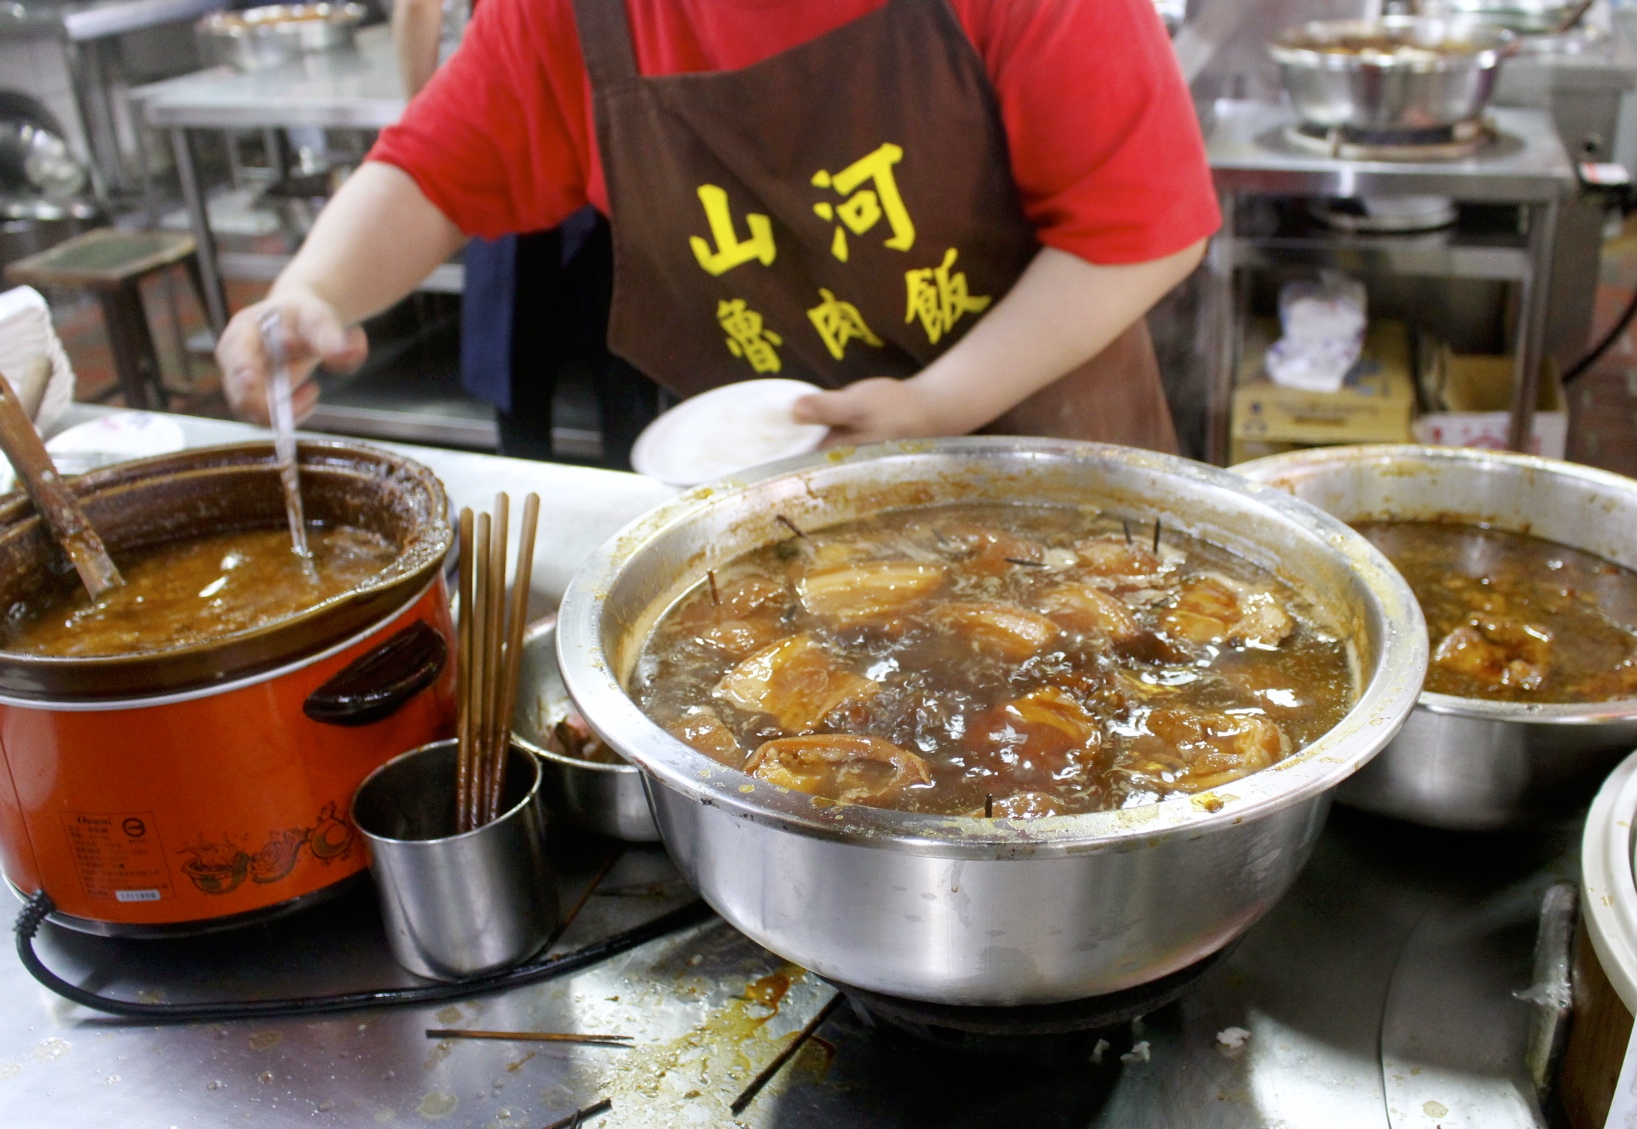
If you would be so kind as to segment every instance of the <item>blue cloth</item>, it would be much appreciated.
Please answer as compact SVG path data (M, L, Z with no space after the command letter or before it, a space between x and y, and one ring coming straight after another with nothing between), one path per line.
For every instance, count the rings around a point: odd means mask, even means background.
M462 386L466 391L506 412L511 408L511 362L517 244L516 236L505 236L495 241L471 238L462 254L465 274L461 305L460 361Z

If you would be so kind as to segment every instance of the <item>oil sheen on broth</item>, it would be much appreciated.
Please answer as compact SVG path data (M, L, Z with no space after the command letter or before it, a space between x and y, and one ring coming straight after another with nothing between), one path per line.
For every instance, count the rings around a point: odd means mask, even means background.
M718 761L775 784L848 802L934 813L1015 818L1099 811L1152 803L1172 794L1204 792L1277 762L1334 726L1355 699L1355 676L1347 645L1314 621L1309 605L1274 576L1206 542L1165 531L1156 554L1152 523L1126 526L1090 508L984 503L895 511L785 540L747 554L697 587L666 613L646 643L632 685L638 702L661 726Z
M396 555L393 547L378 535L352 527L309 524L308 541L314 560L311 574L293 552L287 527L229 532L134 551L116 558L126 583L94 603L76 580L38 598L13 605L6 613L0 649L24 654L88 657L154 652L197 643L257 628L295 614L361 584L388 566Z
M1409 583L1426 617L1433 652L1425 685L1427 691L1461 697L1551 703L1594 702L1637 696L1637 573L1585 552L1527 535L1453 522L1388 521L1355 523L1355 527L1384 553Z

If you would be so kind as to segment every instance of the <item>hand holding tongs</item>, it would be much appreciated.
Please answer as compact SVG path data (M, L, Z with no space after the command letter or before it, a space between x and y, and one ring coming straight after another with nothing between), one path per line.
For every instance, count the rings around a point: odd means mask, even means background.
M275 453L281 476L294 553L306 560L311 560L305 529L304 512L301 498L292 402L291 382L280 313L270 306L261 316L260 329L269 360L270 370L266 388L270 422L274 432Z

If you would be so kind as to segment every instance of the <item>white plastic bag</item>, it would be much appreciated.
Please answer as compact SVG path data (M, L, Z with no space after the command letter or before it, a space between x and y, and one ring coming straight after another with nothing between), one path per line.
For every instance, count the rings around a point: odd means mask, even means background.
M1331 392L1341 389L1346 377L1361 355L1367 319L1367 293L1363 284L1338 274L1326 272L1319 281L1292 281L1280 288L1279 307L1283 336L1268 349L1265 363L1269 377L1279 385L1310 391Z

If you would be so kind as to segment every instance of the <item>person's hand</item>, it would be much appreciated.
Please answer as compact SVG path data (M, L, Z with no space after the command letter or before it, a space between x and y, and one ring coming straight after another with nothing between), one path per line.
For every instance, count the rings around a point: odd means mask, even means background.
M879 377L858 381L839 390L811 394L796 401L791 409L798 423L822 424L831 428L823 446L856 445L892 439L927 437L944 434L922 388L914 379L903 380Z
M284 349L291 373L293 412L298 422L309 416L316 406L320 389L311 378L319 363L333 371L347 372L359 366L367 354L367 341L362 328L345 326L332 306L309 290L291 288L244 309L232 319L219 340L215 353L229 406L240 419L265 425L269 422L266 388L270 373L270 357L264 345L260 322L266 310L274 307L280 314Z

